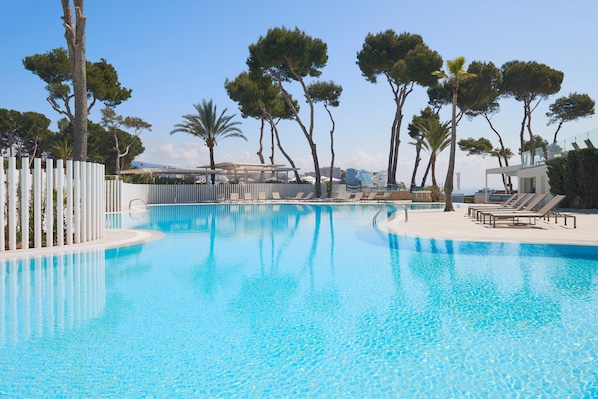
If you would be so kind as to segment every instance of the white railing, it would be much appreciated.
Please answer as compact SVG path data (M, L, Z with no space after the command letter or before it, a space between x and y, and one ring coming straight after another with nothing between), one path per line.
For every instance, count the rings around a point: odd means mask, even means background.
M3 184L0 184L0 238L0 251L61 246L81 243L103 238L105 231L105 200L104 165L69 160L65 162L57 159L55 167L53 159L47 159L44 168L40 158L34 159L33 168L29 169L29 158L22 158L21 167L17 169L17 159L13 156L0 161L0 174Z

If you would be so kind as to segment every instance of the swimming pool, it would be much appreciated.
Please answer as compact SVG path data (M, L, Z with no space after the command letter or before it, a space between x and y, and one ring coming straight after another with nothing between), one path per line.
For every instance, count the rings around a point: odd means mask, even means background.
M167 235L163 239L125 248L1 262L0 271L0 397L414 397L437 398L464 397L598 397L598 251L591 247L464 242L420 239L385 234L372 227L372 219L381 205L230 204L163 206L150 207L147 213L111 215L110 222L115 226L162 230ZM383 210L381 220L391 212Z

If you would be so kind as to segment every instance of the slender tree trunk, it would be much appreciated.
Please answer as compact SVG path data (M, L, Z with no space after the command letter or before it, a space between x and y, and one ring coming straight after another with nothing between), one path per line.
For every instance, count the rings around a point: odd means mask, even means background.
M259 148L257 152L261 164L265 164L265 160L263 154L263 140L264 122L264 118L262 115L261 120L261 122L259 140Z
M505 166L509 166L509 157L508 159L506 148L503 141L502 137L498 131L494 127L488 114L487 113L483 113L484 118L486 119L491 129L497 136L499 141L500 147L500 154L498 154L499 164L502 168L501 157L504 160ZM508 193L512 193L512 180L509 175L507 178L507 183L505 183L505 188ZM505 176L503 174L503 181L505 180Z
M68 47L71 66L73 89L75 100L74 139L74 160L87 161L87 139L88 135L87 128L88 109L87 104L86 56L86 40L85 35L86 17L84 14L84 0L74 0L74 8L76 19L71 8L69 0L61 0L63 10L64 14L63 19L63 25L65 29L65 36Z
M261 119L260 133L259 140L259 149L257 152L261 164L265 164L265 160L263 154L263 136L264 124L264 120L263 116L259 119ZM260 181L263 182L264 180L264 171L260 171Z
M425 182L426 184L427 177L431 168L431 158L428 163L424 174L422 180L421 187L425 187Z
M557 141L557 136L564 122L564 120L561 120L554 134L553 143L556 143Z
M210 147L209 148L210 164L211 170L215 170L215 164L213 147L214 146ZM211 182L213 186L215 183L215 173L212 173L211 176Z
M298 123L307 140L310 147L312 157L314 166L315 180L315 190L318 197L321 195L321 189L320 185L321 181L321 177L317 152L316 144L313 139L314 115L314 111L313 102L308 94L308 92L304 82L300 75L295 72L290 64L288 66L290 71L301 85L306 99L310 107L310 126L308 130L301 119L297 110L294 106L291 100L291 97L282 84L282 79L279 73L277 77L277 81L280 89L287 103L291 109L295 117L296 122Z
M282 146L280 140L277 128L275 123L272 117L265 109L262 105L262 111L266 117L271 127L272 137L276 139L277 146L283 155L287 160L293 169L293 172L295 176L296 181L298 182L300 181L300 177L296 168L295 164L292 159L287 153Z
M394 184L396 180L394 176L396 169L393 162L394 158L395 144L396 136L395 125L393 121L393 125L391 129L391 136L389 148L389 154L387 172L387 185Z
M445 195L445 212L454 211L452 199L454 171L455 167L456 147L457 140L456 133L456 111L457 107L458 81L456 81L453 88L452 111L451 141L449 163L444 187Z
M272 127L276 140L278 148L289 163L291 167L295 176L296 182L300 182L301 180L298 172L294 162L292 159L284 149L281 144L277 128L275 124L273 124Z
M330 174L329 179L329 184L327 196L330 198L332 193L333 185L333 173L335 157L334 144L334 138L335 122L333 118L332 114L325 102L324 106L329 115L332 125L330 133L330 141L331 157Z
M415 160L414 167L410 184L410 192L414 192L413 191L417 185L416 182L416 176L420 161L421 161L420 152L421 154L421 145L419 141L416 144L416 155Z
M523 164L524 141L525 126L526 124L528 114L527 113L527 109L525 105L524 106L524 115L523 119L521 123L520 136L520 150L521 164Z
M114 130L115 148L116 152L115 167L115 175L118 176L120 175L120 163L121 153L119 147L119 143L117 135L116 129Z
M398 157L401 140L400 139L400 130L403 117L402 110L406 99L413 89L413 83L404 85L397 87L390 76L386 75L389 84L393 93L396 106L395 115L391 131L391 138L389 156L389 161L387 171L387 187L389 188L396 184L396 174L398 166Z
M432 185L436 187L438 187L436 178L435 167L436 163L436 159L435 155L433 158L432 155L430 161L431 167Z

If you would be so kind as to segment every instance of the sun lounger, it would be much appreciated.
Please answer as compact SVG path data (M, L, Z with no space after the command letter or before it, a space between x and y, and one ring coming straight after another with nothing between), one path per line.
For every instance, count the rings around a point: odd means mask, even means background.
M293 200L301 200L303 198L304 192L298 192L295 197L290 197L286 199Z
M272 192L272 199L275 200L282 200L281 196L280 198L280 193L278 192Z
M305 197L298 199L302 201L307 201L312 199L313 198L315 194L312 192L308 193Z
M491 212L495 210L507 209L512 210L520 210L535 197L536 194L532 193L528 193L519 196L515 201L510 203L503 206L484 206L477 208L473 208L471 211L471 216L476 218L476 220L480 220L481 213L486 212Z
M247 201L253 201L252 194L250 192L246 192L244 195L244 199Z
M239 201L239 193L231 193L229 199L231 201Z
M364 193L360 191L360 192L355 193L355 194L350 200L350 201L357 202L361 200L364 194Z
M380 196L379 194L377 199L378 201L379 202L386 202L391 199L392 195L392 192L388 191L386 191Z
M319 198L317 200L321 201L325 201L328 200L328 191L326 190L324 191L323 191Z
M518 223L520 218L528 218L531 225L533 219L534 225L537 218L544 217L556 207L565 197L565 195L557 195L549 201L539 210L535 212L531 211L521 211L505 212L489 213L490 220L490 224L496 227L496 221L505 219L509 220L513 220L513 223Z
M261 201L266 201L267 197L266 198L266 193L264 192L259 192L258 195L258 200Z
M499 208L510 206L517 202L518 198L521 199L524 194L516 193L509 197L508 199L497 205L496 204L474 205L468 207L468 216L476 215L477 211L480 209L485 208L486 210L490 209Z
M333 198L330 200L337 202L343 202L348 201L351 195L351 193L347 192L343 193L337 193L337 195Z
M542 201L547 197L547 194L534 194L529 201L525 201L523 204L513 209L504 208L487 211L478 211L478 220L482 217L482 222L485 223L485 217L489 214L517 212L518 211L534 211L535 207Z

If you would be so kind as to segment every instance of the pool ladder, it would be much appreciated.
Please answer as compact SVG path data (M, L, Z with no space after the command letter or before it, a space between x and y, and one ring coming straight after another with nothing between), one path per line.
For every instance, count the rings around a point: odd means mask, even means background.
M143 199L139 198L136 198L131 200L130 199L128 208L131 209L131 204L135 201L141 201L147 210L147 205L145 201Z
M372 223L375 228L377 228L377 218L383 209L388 205L390 205L388 203L384 203L378 210L374 216L372 220ZM403 206L405 215L405 222L409 221L408 220L408 211L407 207Z

